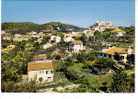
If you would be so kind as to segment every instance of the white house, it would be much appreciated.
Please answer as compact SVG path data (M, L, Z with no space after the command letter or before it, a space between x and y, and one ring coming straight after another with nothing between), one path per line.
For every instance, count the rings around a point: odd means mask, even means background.
M80 41L75 41L73 47L73 52L77 53L86 49L84 45L83 47L83 43Z
M57 36L56 37L56 43L59 43L61 41L61 37Z
M29 38L27 35L15 34L13 40L14 41L20 42L24 40L25 41L27 41Z
M116 28L114 29L110 32L115 33L117 34L115 35L119 37L124 36L125 32L126 33L124 30L118 28Z
M11 51L17 47L14 45L10 45L8 46L7 47L7 48L2 49L2 52L7 53L10 51Z
M71 42L75 40L71 37L65 37L64 40L66 42Z
M80 32L76 32L72 31L71 34L72 36L76 36L80 35Z
M32 31L32 32L29 33L30 36L34 38L39 38L39 36L37 32Z
M51 43L47 43L43 45L43 49L45 49L49 48L53 46Z
M1 34L1 38L4 40L12 40L14 38L10 35L12 34L7 33L3 34L5 33Z
M128 54L134 54L134 49L130 48L132 47L130 45L128 49Z
M54 68L53 63L51 60L44 60L42 61L35 61L28 63L28 79L30 80L34 80L40 82L49 82L53 81L54 77L54 71L53 73Z
M94 36L94 32L92 30L88 29L89 30L84 30L83 32L87 37L92 36Z
M50 42L60 43L59 42L61 41L61 37L53 35L50 37Z
M17 38L21 38L23 36L20 34L14 34L14 37Z
M7 33L3 30L1 32L1 36Z
M129 47L130 48L125 48L115 47L111 47L107 49L104 49L102 50L104 54L105 53L113 56L114 55L117 53L122 57L122 62L127 63L128 59L127 61L127 56L131 54L133 54L134 50L133 49Z

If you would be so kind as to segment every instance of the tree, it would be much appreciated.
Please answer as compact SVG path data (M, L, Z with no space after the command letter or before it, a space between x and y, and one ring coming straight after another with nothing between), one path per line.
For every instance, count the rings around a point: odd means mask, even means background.
M87 36L83 33L80 38L80 39L83 43L85 46L87 44L87 40L88 40Z
M3 82L1 86L2 93L3 92L36 92L37 90L38 88L39 90L40 85L39 87L35 81L33 81L18 83L18 84L12 81L7 81L9 82Z
M12 81L17 82L21 80L21 75L17 72L19 72L17 68L16 68L12 62L7 62L9 63L2 63L2 82L7 81L5 82L10 81Z
M121 71L117 71L113 76L112 80L113 78L113 80L111 88L111 92L130 92L130 89L131 87L126 73L122 71L121 73Z
M93 63L94 64L90 65L90 69L92 70L92 73L98 74L102 74L108 72L111 68L112 70L115 63L112 59L106 58L98 58L100 59L96 59Z
M83 64L79 63L76 63L67 67L67 70L65 74L66 74L67 78L73 81L77 80L81 78L83 74L82 71Z
M129 55L128 54L127 59L129 64L134 64L135 62L135 55L133 54Z

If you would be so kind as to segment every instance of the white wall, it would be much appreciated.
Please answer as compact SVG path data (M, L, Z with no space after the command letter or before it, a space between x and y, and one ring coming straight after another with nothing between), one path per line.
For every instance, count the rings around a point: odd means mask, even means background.
M48 82L53 81L54 73L52 73L50 72L54 70L52 69L47 69L47 70L43 70L31 71L28 72L28 79L30 80L34 80L39 81L40 76L43 80L43 81L47 81ZM48 72L46 75L46 71ZM50 77L50 78L49 79L49 77Z
M73 46L73 48L74 52L78 52L85 49L86 48L82 45L84 44L77 44Z

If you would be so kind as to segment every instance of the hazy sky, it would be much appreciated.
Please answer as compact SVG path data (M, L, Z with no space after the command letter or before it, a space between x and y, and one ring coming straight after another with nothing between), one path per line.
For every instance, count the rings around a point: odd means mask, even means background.
M46 23L52 21L58 21L75 25L86 27L91 25L97 21L97 20L112 21L114 25L124 25L122 26L134 25L135 21L134 12L134 0L3 0L2 5L2 22L25 22Z

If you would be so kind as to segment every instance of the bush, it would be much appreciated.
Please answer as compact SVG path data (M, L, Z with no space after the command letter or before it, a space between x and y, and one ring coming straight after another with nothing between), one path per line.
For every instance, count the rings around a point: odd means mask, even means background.
M111 92L134 92L134 78L132 75L132 79L128 79L128 77L126 73L122 71L117 71L113 76L113 80L111 90Z
M2 82L2 87L1 85L2 89L2 92L36 92L39 87L38 86L35 81L33 81L22 83L16 83L12 81L7 81L9 82Z
M76 80L81 79L79 78L83 75L82 70L83 64L79 63L75 63L77 64L73 64L73 66L69 66L67 69L66 73L65 73L67 78L71 80Z
M106 58L98 58L100 59L96 59L93 63L93 64L89 66L92 71L92 73L97 74L102 74L108 72L111 68L112 70L115 63L112 59Z

